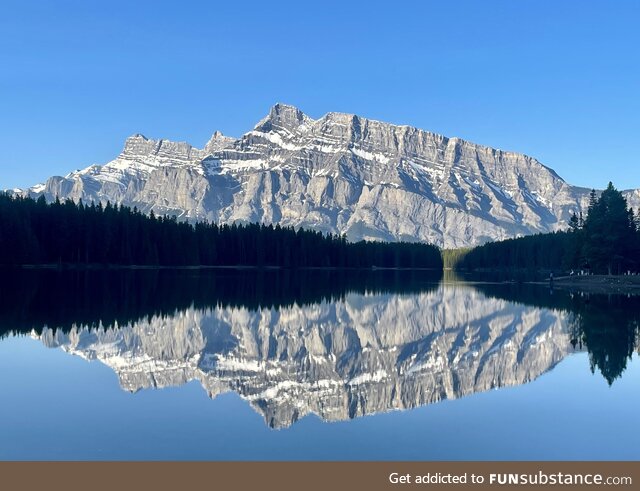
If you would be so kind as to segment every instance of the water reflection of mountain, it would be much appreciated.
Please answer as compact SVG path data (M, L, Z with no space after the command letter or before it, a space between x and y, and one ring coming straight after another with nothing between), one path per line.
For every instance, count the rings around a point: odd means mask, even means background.
M212 397L227 391L235 391L261 413L271 427L285 427L312 411L326 420L339 420L395 409L410 408L449 398L455 398L495 388L526 383L543 374L576 349L588 350L593 370L599 370L610 383L621 374L637 345L639 297L571 294L524 284L438 283L439 277L425 272L341 272L319 271L293 275L281 272L229 271L178 271L38 272L14 273L9 291L0 298L0 331L30 331L46 345L107 364L118 374L122 387L128 390L179 385L197 379Z
M58 347L89 359L98 359L114 369L124 389L135 391L143 388L180 385L190 380L198 380L212 397L227 391L237 392L263 414L269 427L285 427L312 411L325 420L341 420L378 412L415 407L444 399L455 398L495 388L526 383L546 372L572 351L567 314L561 311L519 305L502 299L490 298L470 287L461 285L441 285L438 289L409 294L387 293L349 293L329 301L255 308L221 305L206 308L190 307L168 315L153 315L138 321L110 326L92 327L79 323L66 330L44 328L39 336L47 346Z
M621 376L633 354L640 348L640 295L624 295L590 294L579 292L555 291L535 285L527 284L500 284L478 283L475 287L491 298L508 300L522 304L558 310L569 313L568 322L572 346L588 351L592 372L599 371L610 385Z

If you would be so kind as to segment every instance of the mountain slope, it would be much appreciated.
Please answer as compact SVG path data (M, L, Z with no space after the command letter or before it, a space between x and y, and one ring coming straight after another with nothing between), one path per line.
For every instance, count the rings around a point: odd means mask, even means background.
M277 103L256 127L237 140L216 132L203 149L165 140L152 140L138 134L128 138L123 151L116 159L103 166L94 165L22 191L34 197L43 195L51 201L57 197L84 201L117 202L160 214L174 214L183 219L206 219L218 222L261 222L308 228L347 235L350 240L364 239L426 241L445 247L462 247L515 236L565 228L572 213L584 210L589 190L569 185L554 172L531 157L495 149L405 126L398 126L341 113L329 113L315 121L294 107ZM635 191L626 193L634 206L640 205L640 193Z

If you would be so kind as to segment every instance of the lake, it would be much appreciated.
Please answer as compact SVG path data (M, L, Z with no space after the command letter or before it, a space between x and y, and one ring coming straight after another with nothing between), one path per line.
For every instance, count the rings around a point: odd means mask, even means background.
M0 301L0 460L628 460L640 460L640 430L635 423L640 400L640 364L637 359L640 297L628 295L587 295L535 285L463 281L451 275L422 271L202 271L193 270L35 271L5 271Z

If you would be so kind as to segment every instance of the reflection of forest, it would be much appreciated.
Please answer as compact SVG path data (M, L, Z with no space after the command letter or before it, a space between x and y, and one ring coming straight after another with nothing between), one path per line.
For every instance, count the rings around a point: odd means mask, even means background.
M424 271L367 271L321 270L292 273L280 271L230 270L161 270L37 271L5 271L5 284L9 286L0 297L0 332L40 330L45 326L67 330L74 325L97 326L118 326L156 315L169 316L188 308L243 307L250 310L265 308L279 309L294 305L311 305L344 298L348 293L372 294L389 293L408 295L436 290L442 275ZM488 297L563 312L569 315L571 340L575 348L588 350L593 372L597 368L610 384L623 373L631 356L638 347L640 296L587 294L558 291L532 284L476 282L471 286ZM444 282L457 284L457 278L445 271Z
M576 296L575 308L573 312L572 333L572 343L576 346L588 349L592 372L596 367L610 384L623 373L634 352L638 347L638 341L640 310L640 296L611 295Z
M473 286L488 296L536 306L565 311L569 313L572 344L578 349L588 350L592 372L597 368L609 384L622 375L634 352L640 349L639 337L640 331L640 296L634 295L593 294L557 291L531 284L478 284Z
M12 331L27 332L33 329L38 330L45 326L67 330L73 325L103 326L121 325L154 315L170 315L190 307L209 308L220 306L243 307L252 310L260 308L277 308L294 305L306 305L339 299L350 293L390 293L409 294L435 290L442 276L441 272L421 270L300 270L296 271L267 269L263 270L249 269L182 270L178 269L98 269L94 270L4 270L3 277L6 287L0 296L0 334Z

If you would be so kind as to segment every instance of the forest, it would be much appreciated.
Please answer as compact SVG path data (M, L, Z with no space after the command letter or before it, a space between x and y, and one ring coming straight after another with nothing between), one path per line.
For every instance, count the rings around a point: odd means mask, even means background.
M428 244L400 242L392 243L365 241L350 244L344 236L288 227L257 224L242 224L220 225L203 221L194 224L178 220L174 217L156 217L153 213L147 215L134 208L118 205L86 204L70 200L47 203L43 196L37 200L0 194L0 265L9 266L25 265L158 266L176 267L187 266L233 266L299 268L419 268L442 269L442 260L439 248Z
M455 255L455 261L450 261L456 270L504 270L561 271L578 273L609 274L637 273L640 267L640 217L629 207L625 198L610 182L608 186L599 196L595 190L591 192L586 216L572 214L568 230L545 234L540 234L489 243Z
M75 202L71 200L49 203L42 197L37 200L0 194L0 265L153 266L232 266L298 268L419 268L477 271L488 270L568 271L599 274L637 273L640 268L640 216L629 207L623 195L610 183L600 195L592 189L586 216L572 214L568 230L527 236L490 243L474 248L442 251L434 245L402 242L392 243L365 241L351 243L343 236L302 229L260 224L217 224L206 222L191 223L171 217L147 215L134 208L118 205Z

